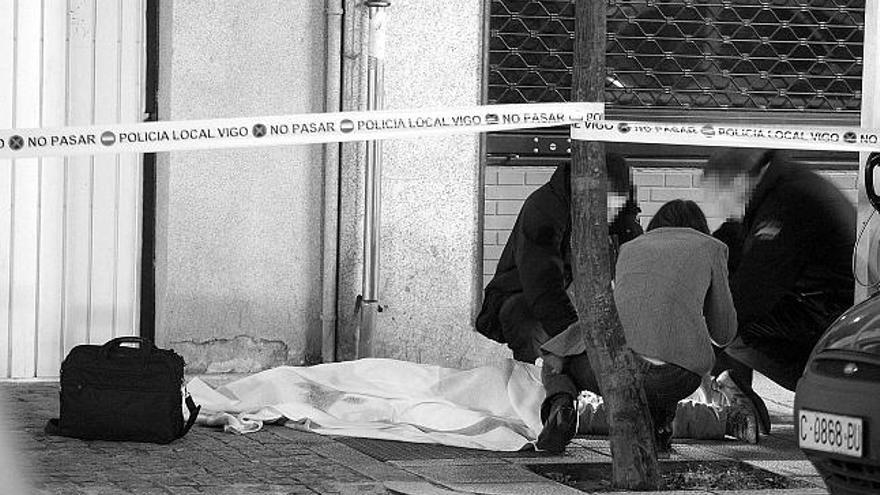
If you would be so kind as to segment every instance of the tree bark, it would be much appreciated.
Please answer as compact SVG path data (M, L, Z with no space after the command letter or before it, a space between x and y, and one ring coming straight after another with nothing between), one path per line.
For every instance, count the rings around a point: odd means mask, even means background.
M612 457L612 483L617 488L650 490L659 487L659 475L652 424L642 383L642 376L646 365L627 346L614 302L611 283L607 215L607 177L603 143L578 141L573 143L572 166L572 244L574 267L575 302L590 364L599 382L600 390L609 412L610 442ZM579 0L576 4L573 101L604 101L606 34L606 2L602 0Z

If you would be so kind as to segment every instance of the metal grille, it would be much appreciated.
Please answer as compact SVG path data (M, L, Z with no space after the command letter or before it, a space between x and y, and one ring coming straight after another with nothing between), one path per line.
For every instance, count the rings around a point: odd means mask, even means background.
M856 493L877 493L880 488L880 469L865 462L848 462L830 458L826 458L819 461L823 471L827 473L826 483L830 489L837 489L843 492Z
M865 0L608 0L608 25L606 102L608 106L764 110L796 110L812 112L856 112L860 110ZM567 101L571 95L575 0L491 0L489 55L489 102L496 103Z

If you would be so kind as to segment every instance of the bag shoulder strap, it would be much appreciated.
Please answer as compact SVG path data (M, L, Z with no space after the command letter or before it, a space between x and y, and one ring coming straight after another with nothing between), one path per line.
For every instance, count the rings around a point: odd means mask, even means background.
M201 406L197 406L192 399L191 395L187 394L185 400L186 407L189 411L189 416L185 424L178 435L177 439L187 434L192 427L195 423L199 413Z

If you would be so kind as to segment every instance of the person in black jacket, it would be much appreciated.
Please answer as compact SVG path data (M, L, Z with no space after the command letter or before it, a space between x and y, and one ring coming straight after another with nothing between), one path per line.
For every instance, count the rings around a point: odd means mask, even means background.
M729 218L721 224L717 230L712 233L712 236L721 241L728 247L728 272L731 276L735 273L738 266L742 252L742 247L744 239L744 235L742 221L736 218Z
M577 320L576 311L567 291L573 279L571 263L571 200L570 163L565 163L558 166L548 182L537 189L525 200L500 257L494 276L485 289L483 305L475 323L476 329L484 335L511 348L514 358L520 361L532 363L540 356L539 347L550 338L560 333ZM640 211L631 194L625 205L612 223L608 233L621 243L631 239L643 232L635 215ZM622 157L610 153L605 157L613 192L630 190L628 169Z
M788 390L794 390L814 346L829 324L853 303L854 280L850 265L854 244L856 215L854 206L831 182L802 165L794 163L787 152L760 149L724 149L712 154L707 165L706 179L720 189L730 191L737 183L748 199L742 226L744 235L739 261L731 277L731 289L739 323L739 337L723 352L735 361L761 373ZM741 366L732 366L728 373L736 389L755 401L757 396L751 388L751 373L744 373ZM762 430L769 431L769 416L762 417Z
M486 287L482 309L476 320L476 329L484 335L510 347L514 358L520 361L532 363L540 356L539 347L551 337L560 333L577 320L577 314L570 298L566 291L573 279L571 263L570 166L567 162L557 168L548 182L533 192L524 202L498 263L494 277Z
M525 200L501 256L494 276L485 289L483 305L475 323L476 329L482 334L511 348L514 359L533 364L541 354L540 347L551 338L561 333L578 319L572 300L567 292L573 280L571 261L571 198L570 165L566 163L558 167L548 182L536 190ZM605 158L614 191L627 191L629 184L620 184L620 177L628 177L624 160L616 155L610 154ZM574 428L577 416L572 404L565 410L542 411L543 420L554 418ZM630 219L617 222L619 231L630 238L634 232L642 232L634 214ZM638 207L633 203L625 211L629 214Z
M723 348L718 347L714 349L716 356L716 364L711 374L715 377L719 389L734 396L734 400L738 399L755 412L761 433L769 435L771 426L769 412L762 398L755 393L752 387L752 371L750 367L731 358L725 353ZM742 219L730 217L711 235L722 241L728 248L728 276L732 279L738 267L742 252L745 234Z

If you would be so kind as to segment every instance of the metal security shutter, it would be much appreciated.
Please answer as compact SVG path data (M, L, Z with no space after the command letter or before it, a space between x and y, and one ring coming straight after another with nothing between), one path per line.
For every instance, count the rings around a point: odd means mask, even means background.
M117 335L137 334L140 254L142 163L140 155L86 157L0 160L0 377L57 377L60 363L67 351L76 344L103 342ZM140 121L142 117L144 69L144 0L0 0L0 123L1 128L51 127Z
M606 106L608 114L623 119L789 122L858 125L863 59L865 0L608 0L608 25ZM490 0L488 51L488 102L493 103L564 101L570 98L574 21L574 0ZM524 159L530 162L566 155L564 134L547 131L490 135L487 144L491 163L516 163ZM700 155L699 150L680 150L674 153ZM630 155L639 153L640 147L626 147ZM657 154L656 145L644 152Z

